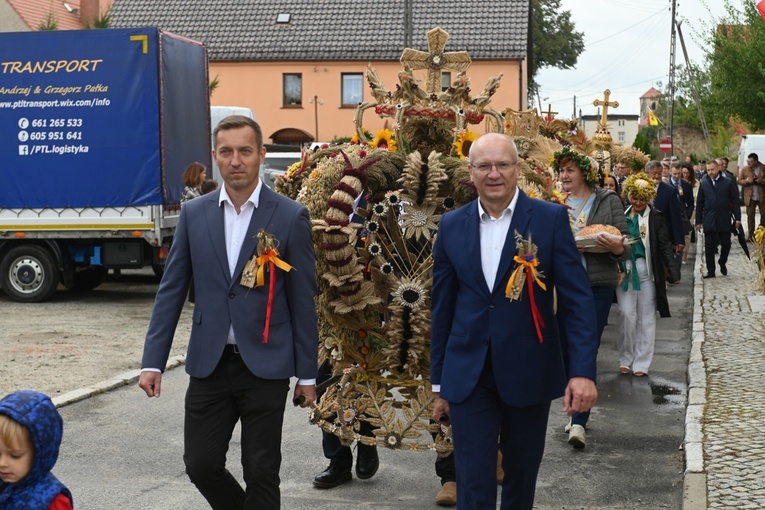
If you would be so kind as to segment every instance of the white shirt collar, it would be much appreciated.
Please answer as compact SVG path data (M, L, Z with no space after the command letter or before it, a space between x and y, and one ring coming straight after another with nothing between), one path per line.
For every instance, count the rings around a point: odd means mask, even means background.
M510 202L503 213L503 214L512 214L516 206L518 200L519 192L519 188L516 188L514 195ZM478 203L478 207L479 217L481 220L490 219L495 219L488 214L483 208L480 201L480 196L477 201ZM505 211L509 211L507 213Z
M252 203L253 207L256 208L259 206L259 197L261 189L263 185L262 180L258 179L258 183L256 187L250 196L244 203L248 202ZM226 202L233 207L234 207L233 203L228 194L226 188L225 183L221 188L219 199L219 207L222 203Z

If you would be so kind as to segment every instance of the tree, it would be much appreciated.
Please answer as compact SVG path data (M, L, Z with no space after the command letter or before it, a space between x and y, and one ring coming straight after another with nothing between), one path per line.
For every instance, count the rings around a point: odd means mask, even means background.
M531 52L529 64L528 94L530 98L535 97L538 87L535 77L540 68L547 67L554 67L562 69L570 69L575 67L579 55L584 51L584 34L575 30L575 25L571 20L571 12L563 10L561 6L561 0L530 0L531 16Z
M54 12L50 11L47 15L45 19L40 22L37 27L39 31L53 31L58 30L58 18Z

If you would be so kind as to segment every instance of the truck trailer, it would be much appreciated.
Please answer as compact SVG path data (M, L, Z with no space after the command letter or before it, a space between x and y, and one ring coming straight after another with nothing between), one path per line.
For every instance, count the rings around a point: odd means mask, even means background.
M22 302L37 302L50 298L60 283L69 290L90 290L100 285L109 269L152 267L160 274L179 217L184 171L191 162L200 162L210 169L210 129L207 51L203 44L154 28L124 29L0 33L0 235L0 286L11 299Z

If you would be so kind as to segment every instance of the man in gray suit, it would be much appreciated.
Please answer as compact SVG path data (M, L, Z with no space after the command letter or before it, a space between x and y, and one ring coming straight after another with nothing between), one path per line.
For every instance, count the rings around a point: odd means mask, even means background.
M185 402L184 459L187 474L213 509L278 509L280 505L279 477L282 423L290 376L299 378L293 398L305 408L316 399L318 331L314 299L317 289L311 226L307 209L261 184L258 171L265 154L260 126L248 117L232 116L223 119L214 130L214 155L224 181L222 189L184 204L156 300L146 338L139 385L149 397L160 397L161 378L192 277L197 292L185 369L190 376ZM241 421L242 460L246 491L225 467L226 454L236 422ZM245 268L250 259L263 254L265 238L271 241L283 263L269 264L263 278Z

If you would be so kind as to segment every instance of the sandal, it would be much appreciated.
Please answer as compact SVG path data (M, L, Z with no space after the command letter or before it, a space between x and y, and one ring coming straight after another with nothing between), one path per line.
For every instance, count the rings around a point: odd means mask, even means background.
M637 371L633 372L633 375L637 377L643 377L647 375L645 372L641 371Z
M629 367L625 366L620 366L619 369L620 373L624 374L628 374L630 370Z

